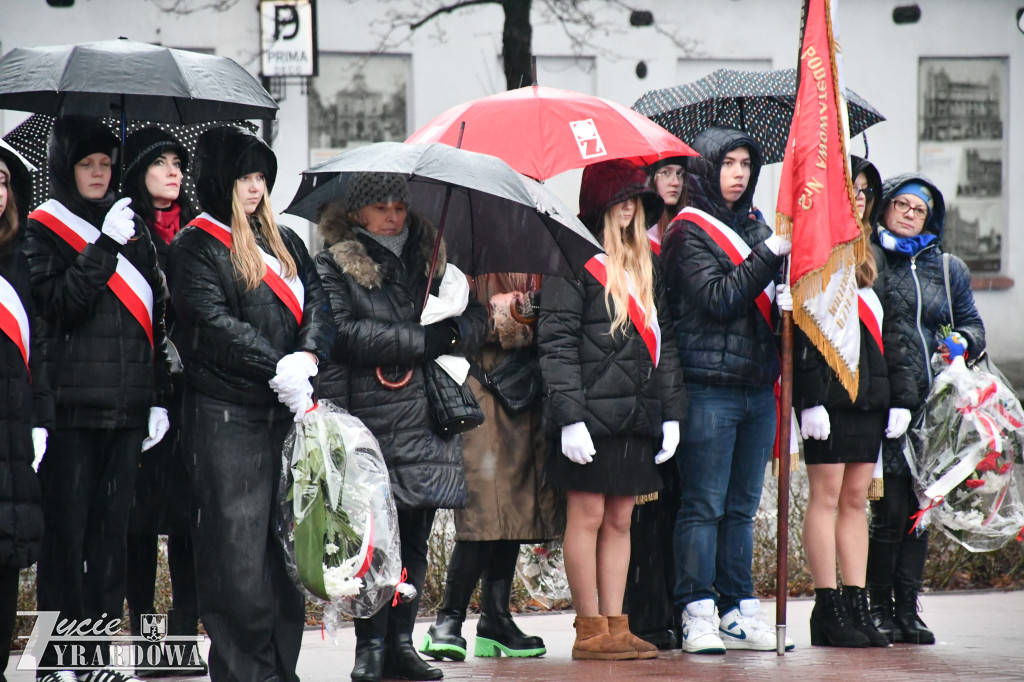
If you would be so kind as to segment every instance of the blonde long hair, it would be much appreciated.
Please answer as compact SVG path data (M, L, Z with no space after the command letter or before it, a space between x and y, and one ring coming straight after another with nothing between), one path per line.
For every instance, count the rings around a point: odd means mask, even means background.
M240 200L236 185L232 192L232 220L231 225L232 237L231 262L245 283L248 291L258 287L266 271L266 265L258 248L253 228ZM253 215L256 219L257 228L270 248L271 253L281 264L286 278L296 277L297 271L295 261L286 247L274 219L270 201L269 193L265 193Z
M656 314L653 290L653 270L650 246L646 230L646 220L640 196L635 196L636 210L630 225L623 229L619 228L610 209L606 210L603 217L603 243L606 253L607 286L605 290L605 303L608 314L612 319L611 333L624 329L630 324L628 313L629 295L627 276L633 283L638 303L648 321Z

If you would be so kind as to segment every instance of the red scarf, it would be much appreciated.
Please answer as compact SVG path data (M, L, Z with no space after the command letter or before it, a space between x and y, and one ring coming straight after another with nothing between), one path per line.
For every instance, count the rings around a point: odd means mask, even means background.
M169 244L180 229L180 216L181 208L178 203L172 202L171 206L166 209L155 208L155 220L151 226L155 232L164 242Z

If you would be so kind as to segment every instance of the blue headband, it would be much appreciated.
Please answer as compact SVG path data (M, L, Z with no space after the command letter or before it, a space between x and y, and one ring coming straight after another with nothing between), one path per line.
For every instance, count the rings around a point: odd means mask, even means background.
M923 184L916 182L909 182L899 187L893 195L893 198L900 195L907 194L911 194L920 198L926 203L929 213L929 217L933 210L934 202L931 191Z

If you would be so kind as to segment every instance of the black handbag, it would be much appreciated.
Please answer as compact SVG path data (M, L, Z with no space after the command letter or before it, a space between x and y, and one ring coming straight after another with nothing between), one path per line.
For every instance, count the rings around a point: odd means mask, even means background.
M529 409L539 395L541 388L540 370L535 348L531 346L513 350L494 367L491 372L485 372L475 364L471 365L470 373L486 388L491 391L509 414L516 415Z
M484 415L472 391L467 384L458 384L437 362L429 361L424 365L424 382L432 421L436 432L446 439L456 434L472 430L483 423Z

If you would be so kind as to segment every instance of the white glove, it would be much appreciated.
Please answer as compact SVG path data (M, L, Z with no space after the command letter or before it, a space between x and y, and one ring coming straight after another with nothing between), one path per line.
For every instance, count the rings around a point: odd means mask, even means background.
M159 443L166 434L169 428L170 424L167 410L162 407L153 406L150 410L148 422L148 437L142 442L142 451L145 451Z
M276 366L277 377L284 375L290 375L306 377L316 376L318 369L317 363L309 352L302 351L298 351L290 354L286 355L279 360Z
M776 285L776 303L781 311L785 311L792 312L793 308L793 299L791 290L789 285L783 284Z
M907 409L894 407L889 410L888 424L885 432L886 438L895 439L900 437L906 432L911 420L911 412Z
M591 436L584 422L578 422L561 427L561 443L562 453L574 463L583 465L593 461L593 456L596 452Z
M32 429L32 436L34 455L32 466L34 471L38 472L39 467L46 451L48 433L45 428L37 427Z
M126 197L117 201L106 214L102 226L101 232L110 237L120 245L125 245L134 234L135 230L134 219L135 215L133 210L129 207L132 198Z
M770 251L777 256L785 256L790 254L792 249L792 243L788 240L776 234L773 234L764 241Z
M801 426L800 431L804 440L810 439L823 440L829 439L830 431L830 419L827 410L821 404L813 407L802 410L800 421Z
M661 449L655 456L655 464L659 465L667 461L673 457L680 441L680 426L678 421L669 421L663 422L662 427L663 438Z

